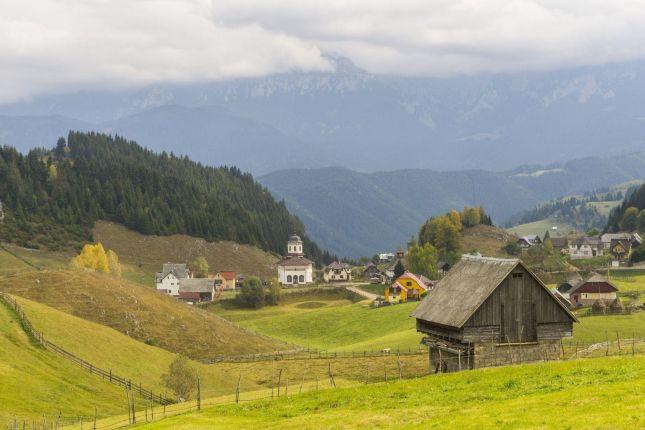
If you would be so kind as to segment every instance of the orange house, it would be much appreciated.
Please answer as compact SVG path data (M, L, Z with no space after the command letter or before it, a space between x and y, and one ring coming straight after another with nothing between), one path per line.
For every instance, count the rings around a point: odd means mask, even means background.
M403 275L394 280L392 284L385 289L385 300L391 303L402 303L411 300L420 300L423 293L430 289L433 285L432 281L420 275L416 275L406 271Z
M216 284L221 284L224 290L234 290L236 287L236 272L232 271L220 271L215 274L214 279L216 280Z

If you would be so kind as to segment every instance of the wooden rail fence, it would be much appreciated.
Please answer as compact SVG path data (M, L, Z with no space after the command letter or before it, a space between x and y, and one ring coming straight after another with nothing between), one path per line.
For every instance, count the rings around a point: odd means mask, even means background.
M88 371L99 376L103 379L113 384L123 387L136 393L152 402L162 405L167 405L175 403L172 399L167 398L159 394L155 394L150 390L142 387L141 383L137 384L133 384L131 380L114 374L111 369L107 370L102 369L78 357L46 339L42 333L35 329L27 317L24 311L14 298L4 292L0 292L0 300L15 311L25 332L45 348L57 354Z

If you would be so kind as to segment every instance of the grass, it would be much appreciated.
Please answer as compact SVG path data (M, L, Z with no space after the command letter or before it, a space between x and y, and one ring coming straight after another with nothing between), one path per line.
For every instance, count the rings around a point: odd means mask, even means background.
M276 256L249 245L242 245L232 242L208 242L203 239L185 235L155 236L143 235L128 229L119 224L103 221L97 221L93 230L93 236L96 241L102 242L104 246L115 251L119 256L121 260L139 269L146 274L146 278L137 280L153 286L155 272L161 270L162 264L169 261L183 263L187 263L199 256L204 256L207 260L212 271L223 270L231 270L248 275L258 275L266 279L276 277L275 263L279 260Z
M107 416L122 413L125 409L125 398L122 388L108 383L39 346L27 336L20 325L14 312L0 302L0 424L9 423L15 416L19 425L22 419L36 419L40 421L44 413L49 421L61 412L63 417L94 414L95 405L100 416Z
M351 303L346 300L336 300L330 301L310 299L273 307L266 307L260 310L212 308L216 313L254 331L295 344L312 348L333 351L352 351L379 350L383 348L398 349L417 349L422 335L416 333L414 319L409 316L418 303L413 302L376 309L368 307L367 302ZM323 302L325 306L301 306L310 301Z
M574 324L573 334L574 333L573 341L585 342L604 342L607 338L611 341L617 340L616 332L623 339L635 337L641 339L645 339L645 312L637 312L637 313L621 315L603 315L579 317L580 324Z
M518 225L507 229L508 232L516 234L519 236L524 236L532 234L536 234L542 237L546 231L549 231L552 236L566 236L571 231L575 230L573 226L569 224L547 218L542 220ZM550 230L553 226L557 227L556 231Z
M42 331L49 340L91 363L104 369L111 369L115 373L162 394L166 390L161 381L161 375L166 372L175 355L163 349L139 342L113 329L73 316L36 302L18 297L19 302L36 328ZM241 381L244 398L256 398L258 392L271 386L272 373L276 379L281 368L286 378L300 382L304 373L306 383L315 383L316 379L327 382L328 368L330 362L338 381L362 381L366 378L365 370L371 366L372 372L369 379L376 380L382 377L383 369L386 365L391 376L397 372L396 355L388 355L381 357L279 360L274 363L270 361L246 362L225 362L213 364L205 364L191 361L201 378L203 398L234 394L238 376L242 375ZM427 373L427 357L422 354L402 357L404 377L418 376Z
M143 285L94 272L67 269L23 273L12 277L0 278L0 289L13 294L40 302L73 315L111 327L135 339L159 346L170 351L181 353L193 358L208 358L221 355L231 355L270 351L284 349L285 345L247 332L213 315L161 294Z
M174 417L154 423L141 425L140 428L169 429L233 429L237 428L294 429L343 428L407 428L416 429L439 428L582 428L642 428L645 424L645 356L593 359L498 368L426 377L411 381L350 387L342 389L320 391L278 400L221 406Z
M486 256L508 258L509 256L502 248L510 241L517 240L511 234L504 230L496 227L483 225L478 225L473 227L463 229L460 239L460 249L466 253L473 251L477 251Z

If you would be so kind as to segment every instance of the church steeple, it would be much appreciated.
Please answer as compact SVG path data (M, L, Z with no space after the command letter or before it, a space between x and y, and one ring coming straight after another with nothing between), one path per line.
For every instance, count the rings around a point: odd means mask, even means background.
M287 243L287 256L303 256L303 243L301 239L297 234L293 234L289 239Z

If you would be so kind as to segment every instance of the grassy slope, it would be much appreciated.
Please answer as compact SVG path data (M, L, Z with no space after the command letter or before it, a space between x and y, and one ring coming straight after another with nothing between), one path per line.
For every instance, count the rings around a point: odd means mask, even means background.
M105 369L111 369L121 376L132 379L134 383L142 382L145 386L161 392L165 390L161 381L161 375L165 373L174 355L162 349L144 344L107 327L81 319L33 301L18 298L33 324L44 332L50 340L80 357ZM238 376L243 374L242 383L243 398L253 398L254 394L248 392L264 389L270 386L272 367L276 372L283 368L286 377L300 381L306 368L306 383L315 383L317 377L321 381L326 381L330 360L291 360L279 361L272 365L270 361L243 363L221 363L208 365L192 362L201 377L203 397L230 395L235 391ZM387 365L390 376L396 373L396 355L382 357L371 357L364 359L332 359L331 363L340 385L342 380L364 380L366 367L372 367L371 379L375 380L381 377L383 366ZM427 373L427 364L425 355L402 357L404 377L417 376Z
M330 305L321 308L307 309L298 308L298 303L264 309L259 311L251 310L233 310L225 311L214 309L223 316L237 321L244 326L261 333L297 344L313 348L334 350L353 351L373 350L388 347L394 350L398 347L405 349L418 347L421 336L414 330L415 322L409 315L418 303L409 303L376 309L368 308L365 301L354 304Z
M353 428L574 428L642 428L645 424L645 356L597 359L498 368L435 376L397 383L329 390L297 396L277 401L215 407L199 413L193 413L142 426L143 428L170 429L206 428L215 429L246 428L282 429Z
M554 236L561 236L565 235L570 231L574 230L573 226L567 223L550 219L544 219L538 221L517 225L506 230L517 235L522 236L533 234L536 234L542 237L547 230ZM555 232L551 230L551 226L556 226L559 228Z
M617 332L622 339L635 337L639 339L645 339L645 311L632 314L624 315L615 315L587 316L579 318L580 324L574 324L574 334L573 341L588 342L601 342L608 338L611 342L617 339Z
M502 229L495 227L479 225L474 227L466 228L462 231L462 235L460 239L460 249L464 252L470 252L474 250L480 252L483 256L504 257L510 257L502 249L505 244L515 239L513 235Z
M249 275L259 275L265 278L276 277L275 265L277 261L276 257L257 248L247 245L239 245L233 242L219 242L211 243L199 238L182 235L160 236L148 236L129 230L121 225L103 221L98 221L93 230L93 236L95 240L103 243L107 248L115 250L122 260L137 267L141 267L149 276L147 281L152 284L154 273L160 270L163 263L170 261L177 262L189 262L198 256L204 256L209 263L211 270L232 270Z
M250 334L210 314L163 295L143 285L96 273L73 270L56 270L52 271L29 272L10 277L0 279L0 289L19 296L36 300L73 315L111 327L136 339L151 342L171 351L178 352L197 358L268 351L285 348L283 344Z
M47 415L49 420L60 412L65 416L84 415L93 415L95 405L101 417L125 412L125 398L122 389L106 382L52 353L38 346L29 339L17 321L15 314L4 305L0 303L0 426L14 417L40 419L43 413Z

